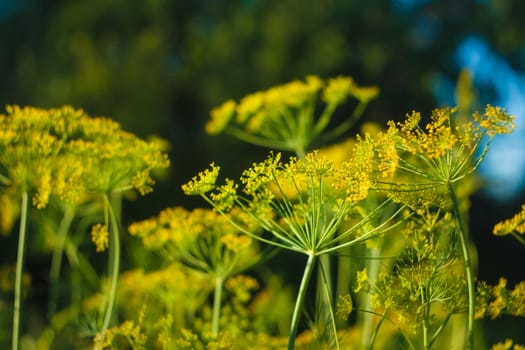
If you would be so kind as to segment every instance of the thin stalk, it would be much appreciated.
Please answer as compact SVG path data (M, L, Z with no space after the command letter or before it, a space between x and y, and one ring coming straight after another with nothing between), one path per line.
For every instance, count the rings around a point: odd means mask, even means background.
M330 141L336 138L341 135L347 131L353 126L354 126L358 119L362 116L369 102L359 102L359 103L354 110L349 118L343 122L335 128L328 132L320 136L317 143L325 143Z
M51 319L55 313L57 308L58 288L60 273L66 238L68 232L75 214L74 206L66 205L63 216L58 228L57 237L57 243L54 248L51 263L49 276L50 284L50 293L48 305L48 319Z
M304 270L302 279L299 290L294 309L289 333L288 345L287 350L293 350L295 341L297 335L299 322L305 298L308 285L315 265L316 259L316 254L310 253Z
M319 257L319 265L323 267L318 269L317 278L317 295L318 299L317 301L318 307L321 311L323 319L328 319L333 308L332 302L331 302L333 291L333 284L332 279L330 275L331 267L330 255L326 254Z
M383 322L386 318L386 310L385 313L382 314L380 319L376 326L374 331L372 335L371 333L370 339L366 347L367 350L372 350L376 339ZM370 314L373 315L375 314Z
M212 336L215 337L219 334L219 324L220 318L221 304L223 285L224 280L222 276L217 276L215 280L215 286L213 306L212 323Z
M369 277L370 281L375 281L379 273L380 260L379 258L381 254L381 246L377 247L373 247L369 250L370 254L368 257L370 258L367 262L367 270ZM373 331L374 315L366 312L361 320L362 322L362 335L361 342L364 349L367 346L372 338ZM372 309L372 297L370 293L366 293L363 299L364 307L367 309ZM379 244L383 243L381 241Z
M439 327L434 333L429 343L429 348L432 347L433 344L443 330L450 319L452 315L452 313L448 313L446 317Z
M429 330L430 322L429 318L430 314L430 304L428 300L426 300L427 298L426 288L421 288L421 302L424 308L424 317L422 326L423 336L423 349L426 350L430 349L429 338Z
M468 317L467 322L468 326L467 339L467 350L473 349L474 331L475 300L474 278L469 248L469 240L465 228L459 206L459 201L453 188L452 184L448 184L448 191L451 197L453 206L454 214L455 215L459 231L459 235L465 266L465 270L467 282L468 302Z
M14 298L13 323L12 336L12 350L19 350L19 344L20 322L20 316L22 293L23 265L24 261L25 243L27 232L28 195L28 192L22 192L21 207L19 234L19 238L17 254L16 270L15 275Z
M109 266L110 286L106 304L102 326L100 333L104 334L109 327L114 308L116 301L120 260L120 246L119 225L112 205L107 195L104 197L105 205L109 211L110 227L110 259Z
M322 261L321 259L319 269L321 272L321 276L324 283L324 289L326 297L326 302L328 305L328 309L330 320L332 327L332 332L333 332L336 349L339 350L340 348L337 331L337 327L335 318L334 313L334 309L332 297L332 289L330 283L329 285L330 280L328 279L329 271L327 275L327 271L323 267Z

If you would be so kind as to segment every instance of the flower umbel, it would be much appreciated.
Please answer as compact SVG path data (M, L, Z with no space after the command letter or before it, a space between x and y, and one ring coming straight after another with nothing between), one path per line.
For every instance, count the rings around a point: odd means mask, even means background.
M360 116L369 102L378 95L378 89L374 87L366 88L357 86L351 77L336 77L325 82L316 76L309 76L303 81L294 81L262 91L257 92L247 95L237 103L231 99L210 112L211 118L206 125L206 131L210 134L214 135L224 131L244 141L273 149L293 151L300 156L304 155L319 138L331 139L340 135L348 130ZM333 114L337 107L347 102L350 97L357 99L359 103L351 117L332 130L325 133ZM321 101L325 104L320 116L316 116L317 104Z
M472 120L456 126L454 118L458 108L442 108L434 110L431 116L431 120L423 129L420 125L421 115L417 111L407 115L406 121L402 123L389 122L389 133L396 146L401 154L398 168L400 172L405 172L414 177L421 179L421 184L432 187L456 182L473 173L482 161L492 138L497 134L503 134L511 132L515 126L513 122L514 117L510 116L504 110L488 105L484 114L474 113ZM489 138L485 144L485 137Z
M210 168L205 170L201 172L190 181L186 184L181 187L186 195L201 195L206 193L212 190L216 187L216 181L219 174L220 167L214 165L214 163L210 163Z
M525 244L525 239L522 237L525 233L525 204L521 206L521 211L516 214L511 218L498 223L494 226L493 230L493 234L499 236L512 235L519 241L523 244Z

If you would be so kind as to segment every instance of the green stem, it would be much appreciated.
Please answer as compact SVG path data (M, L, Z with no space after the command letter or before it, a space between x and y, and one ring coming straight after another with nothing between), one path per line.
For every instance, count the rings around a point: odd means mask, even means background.
M48 305L48 317L50 320L55 313L57 308L58 288L60 273L66 238L68 232L75 214L74 206L66 205L63 216L58 228L57 237L57 242L54 248L52 258L49 275L50 283L50 293Z
M109 211L109 216L111 224L110 235L111 235L110 242L110 261L109 265L110 285L109 291L107 298L106 307L102 327L100 333L104 334L109 327L114 308L116 301L119 272L120 258L120 241L118 220L117 219L112 205L107 195L104 198L105 204Z
M304 270L302 279L299 290L294 309L289 333L288 346L287 350L293 350L295 341L297 335L300 316L306 294L307 289L315 264L316 258L316 254L310 253Z
M215 286L213 306L212 323L212 336L215 337L219 334L219 324L220 318L221 304L223 285L224 279L218 275L215 280Z
M377 324L373 333L371 334L370 339L367 343L368 343L365 348L363 345L363 349L372 350L376 339L383 322L386 318L386 309L385 312L382 314L380 319ZM372 314L370 315L374 315L376 314Z
M319 257L319 266L324 267L318 269L317 286L317 293L318 301L317 299L318 310L321 310L321 316L323 320L329 319L331 309L333 309L331 300L333 291L333 283L332 279L330 275L331 267L330 255L326 254ZM327 270L326 274L324 270Z
M337 350L341 349L340 348L339 341L337 331L336 319L335 319L333 302L332 297L332 290L329 278L329 272L327 273L323 267L322 259L320 260L319 269L321 272L321 276L324 283L324 289L328 311L334 337L335 346Z
M430 312L430 304L428 299L427 301L427 295L426 288L422 288L421 293L421 302L424 309L424 314L422 327L423 333L423 349L426 350L430 349L429 340Z
M362 115L366 108L369 102L359 102L359 103L354 110L351 116L342 123L335 128L330 131L326 133L321 135L318 140L318 143L324 143L329 142L334 139L338 137L347 131L356 124L356 123Z
M459 231L459 236L465 265L465 269L467 281L468 303L468 318L467 349L473 349L474 329L475 299L474 278L469 248L469 240L465 228L459 206L459 201L453 188L452 184L448 184L448 191L451 197L453 206L454 214L455 215Z
M12 335L12 350L19 350L20 319L21 299L22 299L23 267L24 259L25 243L27 231L28 196L28 192L23 192L21 202L21 211L20 218L19 237L15 277L14 296L13 324Z
M439 327L434 333L429 343L429 348L432 347L433 344L445 327L450 319L452 315L452 313L448 313L446 317Z
M375 281L379 273L380 262L381 246L377 247L372 247L369 251L370 253L369 258L370 258L367 262L367 270L370 281ZM361 342L363 348L366 348L370 342L372 338L374 318L374 315L366 312L361 320L362 322L362 335ZM372 293L366 293L362 300L365 309L372 309ZM382 241L377 244L381 245Z

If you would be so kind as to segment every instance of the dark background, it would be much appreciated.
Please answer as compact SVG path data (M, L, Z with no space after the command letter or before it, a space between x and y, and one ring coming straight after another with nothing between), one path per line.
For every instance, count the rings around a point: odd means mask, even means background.
M264 157L267 150L245 144L224 136L206 136L203 129L210 109L230 98L238 99L248 93L312 74L325 78L338 75L352 75L361 85L378 85L382 91L380 97L369 106L364 119L383 122L389 119L399 120L412 109L427 113L437 106L454 103L454 86L463 67L472 71L479 104L501 104L523 120L520 98L525 96L525 2L520 0L377 0L355 1L298 0L190 1L154 0L29 1L0 0L0 105L13 104L53 107L68 104L84 109L91 115L104 115L115 119L142 138L154 133L171 141L172 168L168 178L158 183L153 193L134 202L125 202L126 223L154 215L163 207L180 205L191 207L204 205L200 198L184 198L179 186L213 161L221 165L226 175L236 177L241 169ZM490 232L495 223L516 213L525 199L522 188L523 169L523 131L513 149L513 159L501 159L499 166L512 164L516 189L497 198L483 192L474 195L470 220L472 237L478 247L480 277L495 285L500 275L508 276L511 285L525 278L523 267L525 248L509 237L493 237ZM12 253L5 253L1 263L12 263ZM505 93L517 87L518 93L510 97ZM480 44L490 53L479 54Z

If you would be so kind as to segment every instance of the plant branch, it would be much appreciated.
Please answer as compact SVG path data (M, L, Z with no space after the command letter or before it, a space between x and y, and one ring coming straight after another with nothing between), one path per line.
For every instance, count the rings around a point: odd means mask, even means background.
M304 270L302 279L299 290L294 309L291 324L289 333L288 346L287 350L293 350L298 330L299 321L303 306L307 290L308 285L315 265L316 260L316 256L314 253L310 253Z

